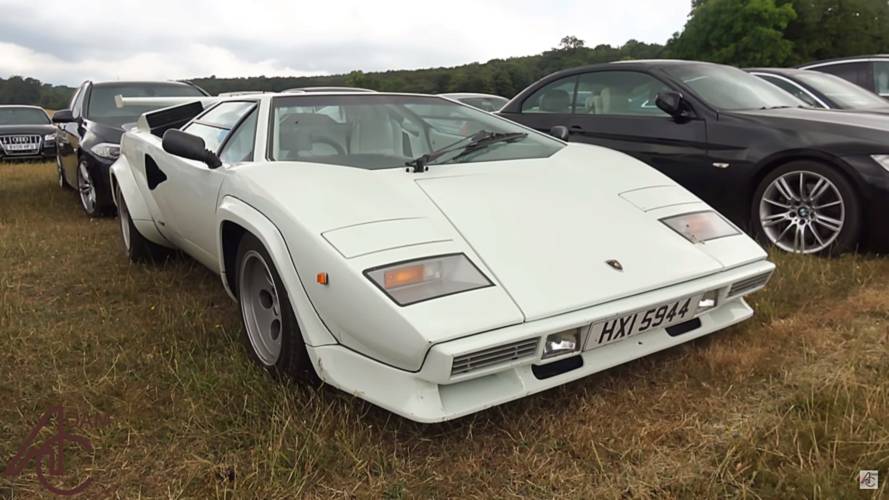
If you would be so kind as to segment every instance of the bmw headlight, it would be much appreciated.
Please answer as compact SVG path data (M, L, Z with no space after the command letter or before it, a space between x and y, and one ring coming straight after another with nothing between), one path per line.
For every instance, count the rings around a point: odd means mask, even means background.
M449 254L386 265L366 270L364 274L378 287L399 305L404 306L431 299L485 287L493 285L472 262L463 254Z
M872 155L871 158L879 164L885 169L889 172L889 154L884 154L882 155Z
M44 143L48 143L55 142L56 138L55 134L48 134L43 137Z
M116 144L106 143L100 143L93 146L90 149L94 154L102 158L109 159L117 159L120 155L120 146Z
M703 211L674 216L661 219L663 223L693 243L702 243L711 240L728 236L739 234L738 230L723 217L719 214L713 211Z

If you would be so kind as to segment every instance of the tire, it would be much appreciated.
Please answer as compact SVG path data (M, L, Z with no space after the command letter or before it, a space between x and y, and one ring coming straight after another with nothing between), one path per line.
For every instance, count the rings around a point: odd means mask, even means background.
M131 219L125 200L119 187L116 190L116 198L118 201L118 211L122 240L125 252L129 260L135 263L148 262L155 263L164 261L170 256L170 251L166 248L152 242L141 235Z
M754 234L761 243L774 246L786 252L827 256L838 255L857 248L861 233L861 204L856 190L843 174L831 166L811 161L793 161L776 168L764 178L754 193L751 215L751 223Z
M315 383L318 379L307 353L304 341L286 290L268 253L261 243L253 235L245 234L239 244L236 262L235 287L242 319L242 340L256 363L272 375L277 377L284 376Z

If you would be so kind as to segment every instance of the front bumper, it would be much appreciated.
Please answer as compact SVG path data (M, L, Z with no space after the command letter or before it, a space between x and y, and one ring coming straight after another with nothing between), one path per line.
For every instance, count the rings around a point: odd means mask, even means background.
M380 363L339 345L307 347L320 377L328 383L411 420L428 423L450 420L551 388L711 333L750 318L753 312L742 297L763 287L765 282L757 282L756 286L730 294L732 287L749 279L771 275L775 266L764 260L714 275L570 313L470 336L431 346L420 372L408 372ZM700 323L686 333L669 335L664 328L654 329L627 339L573 355L541 361L542 340L549 334L573 328L580 328L650 306L715 289L719 289L719 305L697 316ZM512 343L537 339L536 351L531 355L467 373L451 375L454 358ZM539 375L543 366L556 367L559 362L568 362L570 369L545 376Z
M54 142L47 144L43 142L37 151L21 153L17 152L8 152L0 144L0 162L33 161L38 161L42 162L47 161L55 161L57 152L56 143Z
M842 158L844 161L857 171L861 178L861 182L857 186L862 196L862 212L863 218L861 239L864 249L882 253L889 252L889 226L885 222L885 214L889 213L889 173L875 162L869 155Z
M113 206L113 200L110 182L110 168L116 160L101 158L85 152L81 158L85 160L90 173L91 179L96 190L97 204L99 208L107 208Z

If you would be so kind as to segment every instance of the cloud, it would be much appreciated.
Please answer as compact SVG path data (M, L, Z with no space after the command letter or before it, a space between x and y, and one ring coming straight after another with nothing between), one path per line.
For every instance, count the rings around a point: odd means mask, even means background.
M56 83L75 84L84 79L183 78L201 76L304 75L346 72L357 68L366 71L456 65L476 61L538 53L555 46L563 35L573 34L592 46L602 43L617 45L631 39L662 43L683 25L691 1L687 0L562 1L548 5L528 0L497 0L486 2L456 0L430 7L428 3L404 0L374 2L351 0L306 3L282 0L236 1L192 1L154 0L150 2L81 0L75 10L69 2L54 0L31 2L0 0L0 48L4 56L0 61L0 77L21 74Z

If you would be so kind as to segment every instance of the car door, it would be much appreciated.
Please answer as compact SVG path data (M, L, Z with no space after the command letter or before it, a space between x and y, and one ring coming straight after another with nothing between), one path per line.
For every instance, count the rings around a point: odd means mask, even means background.
M555 121L546 125L565 125L569 128L570 140L598 145L624 152L654 167L677 181L691 187L700 182L700 174L712 168L707 155L707 133L705 121L695 116L679 121L659 109L654 102L658 93L674 90L668 85L647 72L628 70L600 70L578 74L569 113L561 112L552 117ZM540 100L545 103L547 97L545 93Z
M77 160L77 156L84 130L83 123L83 104L88 88L88 83L83 83L72 98L69 108L72 112L73 117L73 121L59 124L60 133L59 154L64 175L68 182L74 184L76 178Z
M219 189L231 165L252 160L258 109L256 101L228 101L216 105L182 129L186 132L201 137L209 150L216 152L223 164L220 168L210 169L206 164L164 153L156 158L146 158L146 172L155 171L146 178L155 177L154 186L149 185L160 211L165 234L174 240L178 246L209 267L214 268L218 265L217 255L215 214Z

